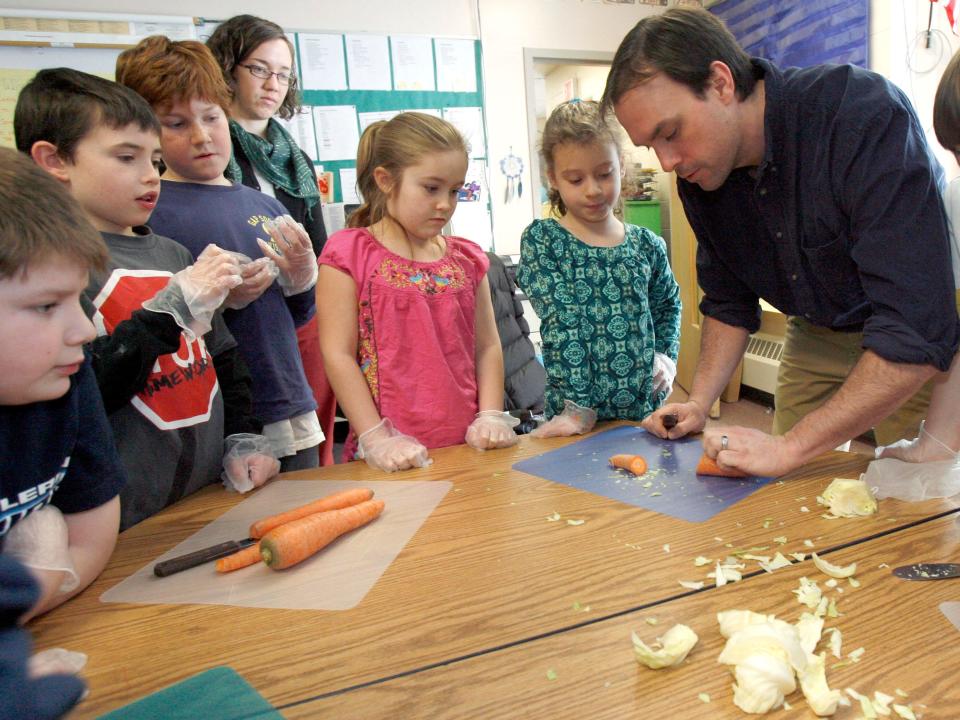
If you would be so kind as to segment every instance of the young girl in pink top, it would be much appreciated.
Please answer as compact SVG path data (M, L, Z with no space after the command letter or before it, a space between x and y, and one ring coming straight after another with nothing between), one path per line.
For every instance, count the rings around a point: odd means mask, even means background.
M515 444L515 419L503 411L503 361L486 274L489 262L479 246L462 238L439 234L454 212L467 169L467 145L451 124L430 115L410 112L370 125L359 140L356 183L365 202L348 220L349 228L331 235L321 255L317 294L321 347L328 378L352 428L345 450L346 459L363 458L372 466L388 471L424 466L430 463L427 449L466 442L479 450Z

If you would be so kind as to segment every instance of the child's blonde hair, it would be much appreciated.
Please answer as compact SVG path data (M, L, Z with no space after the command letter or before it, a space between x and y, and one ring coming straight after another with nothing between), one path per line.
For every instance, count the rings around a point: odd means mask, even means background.
M388 171L395 183L399 183L404 169L420 162L425 155L436 152L459 151L468 156L468 145L461 133L449 122L428 114L413 112L404 112L387 121L378 121L367 127L360 139L357 158L357 186L363 198L363 204L348 217L347 227L367 227L381 220L386 214L386 204L388 197L378 186L374 177L374 169L381 167Z
M548 173L552 174L554 170L554 152L557 146L568 143L580 145L604 144L613 143L619 157L623 155L618 133L601 112L599 103L592 101L572 100L556 107L551 113L544 127L541 144L541 155ZM548 199L553 210L560 215L565 215L567 210L557 188L551 187L548 192Z

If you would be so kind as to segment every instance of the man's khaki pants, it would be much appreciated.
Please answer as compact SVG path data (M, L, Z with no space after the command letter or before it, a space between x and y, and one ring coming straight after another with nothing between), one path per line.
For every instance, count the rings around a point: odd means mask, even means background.
M863 353L861 332L845 333L815 326L802 318L792 316L787 318L785 346L779 369L775 400L773 434L783 435L804 417L828 400L844 382ZM920 423L925 417L932 390L932 380L887 418L875 426L874 435L878 445L886 445L903 438L912 439L918 435Z

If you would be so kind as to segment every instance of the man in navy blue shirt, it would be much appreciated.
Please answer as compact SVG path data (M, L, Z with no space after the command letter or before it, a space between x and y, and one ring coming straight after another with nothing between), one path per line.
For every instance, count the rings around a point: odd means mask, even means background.
M704 450L724 465L760 475L780 475L877 425L915 395L937 372L947 370L960 342L946 221L939 192L942 171L929 153L920 123L905 96L883 77L850 65L781 69L766 61L749 57L717 18L703 10L680 8L641 20L619 47L606 86L603 105L614 110L635 145L653 148L665 171L676 171L679 195L698 242L697 273L703 291L701 351L688 402L664 406L644 420L643 427L659 436L675 438L704 429L707 410L719 396L742 357L750 334L759 328L761 297L789 316L786 346L778 382L775 436L740 427L705 432ZM923 410L914 407L911 419L892 431L913 438ZM680 420L671 431L662 425L664 414L676 414Z

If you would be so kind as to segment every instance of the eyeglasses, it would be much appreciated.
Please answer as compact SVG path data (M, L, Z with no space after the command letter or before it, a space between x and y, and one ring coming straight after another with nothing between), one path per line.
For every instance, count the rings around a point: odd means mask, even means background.
M268 80L272 76L276 76L278 83L282 85L286 85L290 87L296 87L297 83L296 77L290 73L282 72L272 72L268 69L262 66L254 64L238 64L238 66L247 69L253 77L264 80Z

